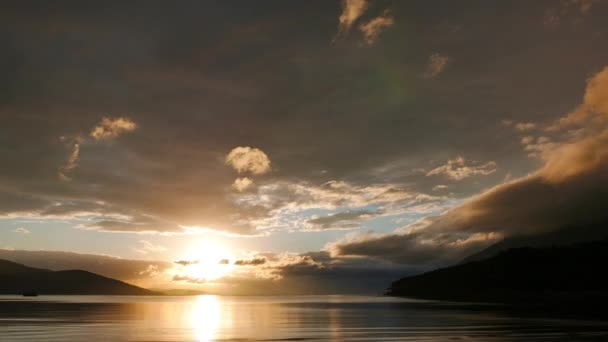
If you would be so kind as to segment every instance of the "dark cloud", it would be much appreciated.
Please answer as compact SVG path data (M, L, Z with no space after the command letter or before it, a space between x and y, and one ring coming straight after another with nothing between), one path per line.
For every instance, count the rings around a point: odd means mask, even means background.
M358 228L360 224L360 221L372 218L381 213L378 211L360 210L358 211L347 211L311 219L305 222L311 227L307 229L314 230L341 229L347 229Z
M255 234L254 220L272 217L271 211L244 209L233 202L230 187L236 177L221 161L236 146L255 146L272 159L273 172L254 180L257 185L302 181L315 186L337 179L363 186L389 179L392 184L409 185L417 192L428 193L436 184L408 170L427 166L429 159L445 160L464 153L470 160L495 160L498 165L510 165L513 172L522 172L531 165L515 152L516 141L499 131L500 116L487 114L495 108L514 113L512 120L545 119L569 102L575 93L566 85L579 80L607 54L597 41L574 36L550 37L530 29L537 23L542 4L520 6L530 17L518 17L519 26L507 34L509 16L480 21L502 10L486 5L443 4L440 11L430 4L391 5L391 16L408 25L396 25L369 49L347 42L328 47L341 11L337 3L318 2L313 5L248 5L191 3L187 6L111 4L32 7L15 3L1 13L2 35L6 53L0 66L3 75L1 144L0 157L3 161L0 183L12 185L3 191L21 199L0 209L4 213L41 210L48 202L81 205L103 201L119 214L155 220L114 220L101 216L89 228L111 231L147 231L180 232L182 226L207 227L239 234ZM420 80L432 51L445 51L454 63L450 73L431 86ZM452 190L458 196L466 196L492 184L505 175L497 174ZM565 43L581 57L574 66L559 58L543 58L561 51ZM352 25L357 18L366 23L384 9L371 6L368 11L344 18L344 25ZM91 142L94 126L114 137L117 126L124 132L116 139ZM596 4L586 17L590 30L599 25L594 15L603 9ZM412 167L380 174L376 171L402 162ZM436 32L447 22L463 26L462 31ZM66 141L89 137L79 144L76 161L74 146ZM59 169L71 182L62 182L56 177ZM544 50L530 48L542 37ZM544 63L520 63L522 59L540 60ZM554 70L565 70L556 83ZM563 83L563 89L541 85ZM517 64L518 72L505 72Z
M265 264L267 260L264 258L255 258L247 260L244 259L240 260L236 260L234 263L234 265L241 266L256 266Z
M471 239L468 234L450 233L439 234L438 233L421 233L375 235L361 235L356 238L338 242L330 245L330 250L335 256L369 257L406 265L417 266L422 266L427 268L457 261L468 255L481 249L496 241L494 236L483 236Z
M174 262L176 264L178 264L182 266L187 266L195 264L197 264L200 262L197 260L179 260Z
M185 282L193 284L203 284L207 282L205 279L188 276L182 275L174 275L172 279L173 281L178 282Z

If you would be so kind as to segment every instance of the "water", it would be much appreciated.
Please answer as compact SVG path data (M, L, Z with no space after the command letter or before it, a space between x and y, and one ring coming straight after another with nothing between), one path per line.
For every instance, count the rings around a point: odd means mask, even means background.
M42 296L34 298L25 298L14 296L0 296L0 341L274 341L543 341L587 341L608 340L608 322L547 318L510 313L506 310L489 306L455 304L380 297L336 296L242 297L227 297L207 295L194 297L60 296Z

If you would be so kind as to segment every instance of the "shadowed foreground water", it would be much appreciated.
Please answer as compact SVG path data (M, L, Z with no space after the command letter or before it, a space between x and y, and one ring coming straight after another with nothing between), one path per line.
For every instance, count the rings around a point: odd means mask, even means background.
M608 340L608 323L599 321L546 318L511 313L503 309L480 305L465 305L381 297L335 296L261 297L226 297L209 295L196 297L133 297L111 296L42 296L34 298L23 298L15 296L0 296L0 341L266 341L444 341L448 340L479 341L577 341Z

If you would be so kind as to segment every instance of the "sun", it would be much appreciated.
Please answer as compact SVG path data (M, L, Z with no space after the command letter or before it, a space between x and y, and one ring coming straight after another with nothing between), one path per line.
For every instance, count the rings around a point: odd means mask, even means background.
M227 275L232 271L233 267L231 262L233 258L230 250L214 241L206 240L195 242L180 259L191 262L189 265L184 266L184 270L187 275L192 278L208 281L215 280Z

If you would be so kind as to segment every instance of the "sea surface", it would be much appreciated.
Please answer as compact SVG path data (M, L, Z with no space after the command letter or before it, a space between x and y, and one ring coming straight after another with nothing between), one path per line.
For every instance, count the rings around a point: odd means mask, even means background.
M567 319L512 312L505 308L486 305L424 301L385 297L343 296L288 296L266 297L233 297L204 295L179 297L79 296L42 296L30 298L15 296L0 296L0 341L243 341L608 341L608 322L589 319Z

